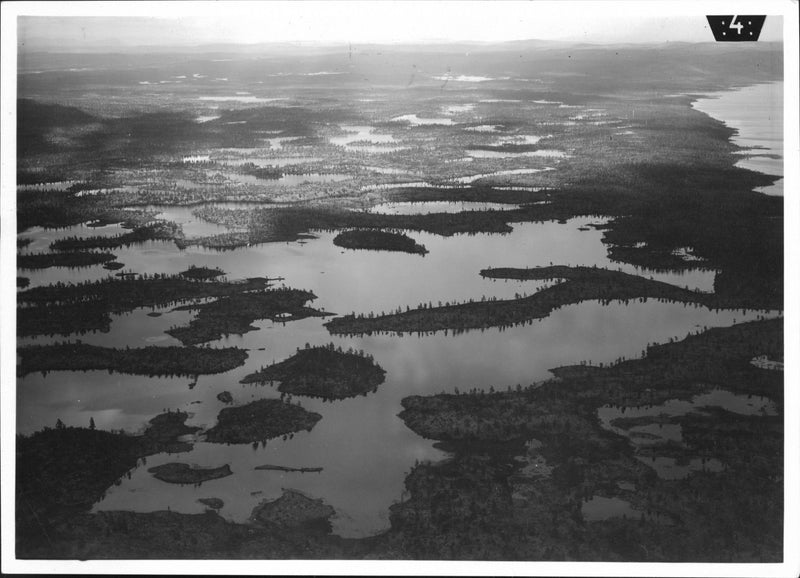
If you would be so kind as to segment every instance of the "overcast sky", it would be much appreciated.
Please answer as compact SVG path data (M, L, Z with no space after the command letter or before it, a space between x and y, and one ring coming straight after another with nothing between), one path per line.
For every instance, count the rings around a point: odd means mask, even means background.
M501 2L425 1L388 2L207 2L33 3L21 3L20 14L36 14L41 16L19 18L18 44L28 49L94 50L105 47L192 45L227 43L301 42L314 43L372 43L521 40L526 39L567 40L603 43L622 42L713 41L704 14L730 13L732 5L743 11L749 3L731 2L718 6L698 3L578 1L544 2L517 1ZM761 40L781 40L781 22L779 17L768 17ZM759 8L748 12L765 14L770 2L750 5Z

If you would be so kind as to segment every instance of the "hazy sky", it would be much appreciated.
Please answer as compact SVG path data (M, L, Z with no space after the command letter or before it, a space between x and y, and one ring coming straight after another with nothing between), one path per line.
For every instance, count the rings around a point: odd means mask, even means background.
M538 39L610 42L713 41L704 14L728 14L734 5L741 11L749 6L749 14L768 13L771 2L748 3L732 2L719 5L693 2L626 2L592 1L533 2L524 0L483 2L425 1L338 2L279 1L223 2L18 3L20 14L41 15L33 18L20 17L18 43L28 49L46 48L93 50L102 47L280 42L338 43L419 42L464 40L491 41ZM781 20L768 17L761 40L781 40Z

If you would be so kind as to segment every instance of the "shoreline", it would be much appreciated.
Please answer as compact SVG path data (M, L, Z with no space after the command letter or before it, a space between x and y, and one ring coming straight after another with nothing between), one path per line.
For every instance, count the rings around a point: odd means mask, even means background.
M728 90L708 93L691 102L691 107L723 123L737 132L729 139L732 143L742 148L743 158L736 162L735 166L765 174L780 177L773 185L755 188L754 190L772 196L783 196L784 192L783 186L785 155L783 148L783 120L782 107L754 106L750 103L743 108L744 91L759 92L753 96L764 96L771 98L783 94L783 80L774 81L734 87ZM780 127L780 133L770 139L753 125L769 124L771 120L773 130ZM771 115L764 119L761 114L762 108L770 111L779 110L780 114L773 121ZM780 167L780 173L767 172ZM730 118L734 111L737 117ZM773 158L777 155L781 160Z

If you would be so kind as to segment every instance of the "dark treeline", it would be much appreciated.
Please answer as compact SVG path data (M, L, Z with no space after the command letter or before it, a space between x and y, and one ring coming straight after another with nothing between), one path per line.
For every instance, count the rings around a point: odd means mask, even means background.
M128 348L120 349L100 347L77 342L48 345L35 345L18 348L17 353L21 359L18 368L18 375L23 376L33 372L106 370L113 372L152 376L191 376L222 373L244 364L248 354L245 350L237 348L227 348L163 347L152 346L132 349Z
M111 317L108 311L100 307L94 302L60 305L39 305L31 307L17 307L17 336L22 337L27 337L39 335L46 335L50 336L59 335L82 334L92 332L109 332L111 324Z
M255 320L268 318L277 321L287 322L314 316L324 316L330 314L305 306L306 302L317 298L312 292L282 287L281 288L253 291L229 295L208 303L201 303L182 306L176 309L186 309L197 310L197 314L188 326L171 328L166 332L188 346L218 339L224 335L245 333L257 329L250 324Z
M51 249L57 251L67 251L93 249L105 249L123 247L154 240L172 240L182 237L182 232L180 226L171 222L159 221L137 227L129 232L114 236L69 237L57 240L50 244Z
M58 283L34 288L18 293L18 321L17 332L19 336L68 334L89 331L107 331L111 322L110 314L127 312L140 307L160 307L172 304L177 305L192 300L233 295L237 293L264 289L270 285L267 278L252 278L239 282L231 282L211 280L199 281L188 279L181 275L153 274L146 273L139 276L111 277L98 281L90 281L73 284Z
M463 440L506 441L538 437L538 422L549 419L557 413L593 416L597 407L607 404L623 406L657 405L671 399L687 399L714 388L714 384L734 392L768 396L782 409L783 393L779 385L783 377L781 372L759 369L749 361L762 353L773 359L783 359L783 320L775 319L744 323L725 328L715 328L679 341L647 347L644 358L625 361L605 367L578 365L552 369L555 379L536 386L490 392L443 394L428 397L414 396L403 399L404 412L400 415L412 429L429 438L454 441ZM457 428L452 421L457 413L470 422ZM516 403L527 407L525 415L508 410ZM477 419L478 414L495 415Z
M448 187L414 187L393 189L384 193L388 200L396 202L433 202L438 201L461 202L491 202L513 204L523 204L534 203L547 200L549 195L546 190L533 191L523 190L505 190L496 186L478 183L474 183L470 185L458 188ZM536 188L520 186L519 189L530 188Z
M253 176L259 179L268 180L276 180L281 178L284 174L282 168L272 167L260 167L251 162L243 164L239 168L242 173Z
M369 354L351 349L344 351L331 344L324 346L310 347L307 343L305 349L298 349L295 355L244 377L240 382L245 384L256 383L280 382L278 389L283 393L304 395L329 399L341 399L367 393L376 389L385 380L385 370L375 363Z
M363 314L338 317L325 324L332 334L358 334L381 331L398 332L423 332L503 327L545 317L554 310L563 306L589 300L611 301L651 298L704 306L710 308L751 308L762 303L751 303L748 298L729 297L697 292L630 274L593 267L550 266L531 269L488 269L481 271L481 276L495 278L534 279L566 279L564 281L540 290L532 295L507 300L487 299L458 304L421 305L417 308L386 314Z
M126 210L115 206L105 198L98 199L91 196L77 196L75 188L79 185L74 185L65 191L46 188L34 191L22 191L17 194L17 229L19 233L35 226L50 228L64 228L92 221L95 225L122 223L125 227L131 228L144 225L152 220L152 216L142 211Z
M229 249L251 244L278 241L292 241L311 230L335 230L361 228L423 231L448 236L460 233L507 233L512 230L504 215L514 211L469 211L458 213L438 213L423 215L390 215L350 211L327 207L295 207L273 208L268 210L258 209L250 211L213 209L204 207L195 211L199 217L205 220L222 224L244 220L248 225L248 231L243 233L232 233L181 241L180 245L190 243L210 248Z
M207 280L216 278L225 275L225 272L221 269L217 267L213 268L203 267L205 266L198 267L192 264L188 269L179 273L183 277L195 280Z
M153 474L154 477L164 482L176 484L199 484L205 481L226 477L233 474L228 464L216 468L210 467L195 467L188 464L172 462L149 468L148 472Z
M78 251L74 252L44 253L17 255L17 265L18 269L29 270L53 267L82 268L110 262L115 260L116 256L107 252L91 252Z
M120 278L110 277L97 281L87 281L74 284L59 283L29 289L19 295L19 303L31 305L56 304L73 304L89 302L98 302L111 311L121 312L144 306L157 306L180 302L185 300L225 296L247 291L266 289L269 285L269 279L256 277L239 282L211 281L198 282L185 278L179 274L145 273L132 278Z
M333 243L338 246L351 249L361 249L395 251L424 255L428 252L424 245L419 244L403 233L375 230L358 229L342 232L333 239Z

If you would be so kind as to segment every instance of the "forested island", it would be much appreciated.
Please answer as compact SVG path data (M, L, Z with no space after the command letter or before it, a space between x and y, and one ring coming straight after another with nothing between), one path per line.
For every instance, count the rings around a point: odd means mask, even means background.
M330 333L350 335L374 332L414 333L449 330L459 331L492 327L505 327L545 317L557 308L589 300L608 302L613 300L654 299L700 305L713 309L732 309L745 308L754 304L747 298L705 293L681 288L665 283L626 273L593 267L550 266L530 269L488 269L481 271L481 276L493 278L528 279L563 279L563 281L527 296L504 300L491 299L439 306L420 304L417 308L383 315L367 314L353 314L335 318L325 324ZM766 304L780 308L783 304L775 302Z
M192 265L186 270L181 272L180 275L186 278L196 280L207 280L216 278L225 275L225 272L219 268L199 267Z
M196 467L183 463L173 462L147 469L152 474L156 478L167 483L180 484L200 484L206 481L217 479L229 476L233 474L228 464L216 468L210 467Z
M296 354L285 360L274 364L246 376L240 382L244 384L257 383L263 384L274 381L280 381L278 388L280 392L330 399L343 399L373 391L384 381L385 371L375 363L370 355L351 350L343 351L340 346L337 350L332 343L326 346L299 348Z
M357 229L343 232L336 236L333 241L335 245L350 249L360 249L394 251L419 254L423 255L427 253L427 249L403 233L366 229Z
M206 440L213 443L236 444L259 442L305 430L310 431L322 417L319 413L307 411L298 405L275 399L261 399L242 406L225 408L218 414L217 425L205 432Z

